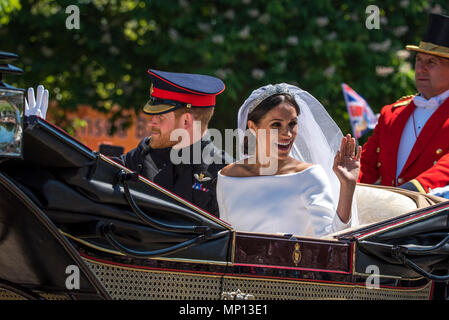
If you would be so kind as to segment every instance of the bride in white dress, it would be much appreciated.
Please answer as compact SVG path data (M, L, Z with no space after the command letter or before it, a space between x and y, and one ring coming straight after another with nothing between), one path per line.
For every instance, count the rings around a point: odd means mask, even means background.
M357 224L357 217L353 197L360 166L361 146L355 151L355 140L349 134L343 137L339 128L316 99L305 91L287 84L265 86L254 91L239 110L239 129L241 133L248 128L254 136L246 137L255 142L238 161L227 166L218 173L217 196L221 218L234 226L236 230L243 231L267 233L284 233L296 235L321 237ZM239 136L240 151L244 149L244 138Z

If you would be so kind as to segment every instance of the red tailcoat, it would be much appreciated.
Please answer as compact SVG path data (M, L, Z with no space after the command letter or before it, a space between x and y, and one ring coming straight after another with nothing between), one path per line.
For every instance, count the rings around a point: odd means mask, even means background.
M413 183L420 192L426 193L435 188L449 185L449 98L440 106L427 121L420 133L416 142L397 180L396 178L398 150L402 133L407 121L416 107L410 95L394 103L383 108L377 125L372 135L364 145L361 157L361 166L359 182L373 184L378 182L382 185L391 186L399 186L409 181Z

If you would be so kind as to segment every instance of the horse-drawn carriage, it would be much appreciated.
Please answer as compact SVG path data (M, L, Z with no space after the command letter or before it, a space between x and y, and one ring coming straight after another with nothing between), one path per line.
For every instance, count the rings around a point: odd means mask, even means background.
M228 224L100 154L91 150L55 126L38 117L23 117L23 102L15 94L21 95L12 88L3 88L0 92L0 111L5 111L0 120L0 299L289 299L427 299L447 297L446 283L449 279L449 202L411 192L401 195L412 207L399 206L399 213L390 214L380 206L392 207L393 203L366 199L375 189L369 186L358 186L359 203L376 203L376 209L362 218L369 205L359 211L363 225L323 238L309 238L286 234L267 234L240 232ZM401 191L381 189L391 195Z

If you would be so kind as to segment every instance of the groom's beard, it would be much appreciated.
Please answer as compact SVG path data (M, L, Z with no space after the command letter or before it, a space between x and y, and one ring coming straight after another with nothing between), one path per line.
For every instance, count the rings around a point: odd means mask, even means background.
M151 129L150 136L150 142L149 144L151 148L155 149L159 149L168 148L172 147L178 143L178 141L171 141L170 136L172 131L163 133L161 133L161 131L157 129Z

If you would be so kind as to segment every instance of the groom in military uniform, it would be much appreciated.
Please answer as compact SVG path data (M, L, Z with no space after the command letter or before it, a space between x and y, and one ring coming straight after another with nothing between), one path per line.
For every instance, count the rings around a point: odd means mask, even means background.
M231 157L214 146L208 133L208 124L213 114L216 96L225 90L224 82L217 78L203 75L166 72L150 69L148 72L151 78L150 99L143 108L144 113L148 114L148 123L150 131L150 136L143 139L135 149L120 157L120 162L127 167L215 216L219 216L218 207L215 192L217 172L228 163L234 162Z

